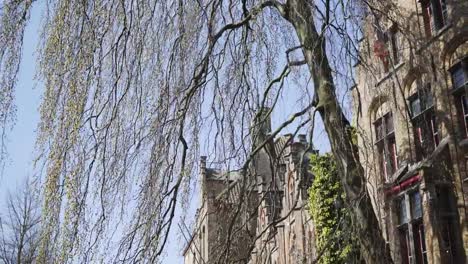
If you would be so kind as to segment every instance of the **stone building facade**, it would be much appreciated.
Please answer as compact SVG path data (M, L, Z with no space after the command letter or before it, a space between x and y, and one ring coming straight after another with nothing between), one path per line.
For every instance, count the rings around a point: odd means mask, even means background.
M369 180L368 188L383 231L395 263L421 264L426 263L465 263L468 238L466 206L468 191L468 176L467 172L468 152L468 0L421 0L415 1L399 0L383 2L380 8L366 14L363 30L363 37L359 44L361 61L356 65L356 85L353 90L354 123L357 127L361 161Z
M223 172L206 166L206 158L202 156L200 167L201 197L200 206L197 212L195 228L183 252L185 264L206 263L249 263L253 264L268 263L275 264L298 263L310 263L315 255L313 240L314 232L312 222L306 208L307 198L307 190L312 181L312 176L308 173L307 164L309 153L305 152L308 145L303 135L299 136L299 141L295 143L292 135L286 135L274 140L266 141L265 146L253 156L252 161L245 170ZM261 132L260 142L265 138L270 128L267 124L266 131Z

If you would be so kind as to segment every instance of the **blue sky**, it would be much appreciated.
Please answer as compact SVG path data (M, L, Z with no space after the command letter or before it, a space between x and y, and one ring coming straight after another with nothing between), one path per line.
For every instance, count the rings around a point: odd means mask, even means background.
M0 193L4 194L9 190L14 190L17 184L21 184L24 179L27 175L32 175L32 162L34 158L33 154L35 139L35 132L39 118L39 113L38 109L43 89L43 85L34 80L35 75L36 59L35 52L38 41L38 27L40 19L40 12L39 8L34 8L31 17L31 21L26 29L25 36L22 63L20 69L18 83L15 93L15 103L17 107L17 121L12 130L8 134L7 150L9 155L0 182ZM5 198L1 197L2 201Z
M27 176L33 176L34 147L37 127L39 119L39 109L42 93L44 88L43 84L35 80L37 57L36 53L40 30L41 14L42 11L40 5L35 5L32 11L30 20L25 33L22 62L20 69L17 88L15 94L15 103L17 107L17 121L12 130L8 134L8 141L7 145L8 153L8 158L0 178L0 214L4 213L4 204L8 192L14 192L18 185L21 185ZM183 263L183 259L181 256L181 248L183 247L175 237L175 233L172 232L171 239L168 245L168 251L163 263ZM177 229L177 225L173 225L173 231Z

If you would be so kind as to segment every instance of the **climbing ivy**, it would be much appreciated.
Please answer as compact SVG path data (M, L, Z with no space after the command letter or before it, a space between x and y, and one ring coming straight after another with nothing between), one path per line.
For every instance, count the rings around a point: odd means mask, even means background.
M324 155L312 154L310 158L311 173L314 175L314 180L309 190L309 210L313 219L315 227L315 236L317 253L319 258L317 263L324 264L359 263L359 260L356 242L352 235L350 216L347 208L343 204L345 196L340 183L336 166L333 156L329 153Z

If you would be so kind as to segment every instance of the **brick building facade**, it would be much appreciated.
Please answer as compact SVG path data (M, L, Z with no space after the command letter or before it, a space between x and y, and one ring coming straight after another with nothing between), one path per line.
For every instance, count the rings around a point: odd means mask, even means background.
M468 85L468 1L456 0L428 0L410 1L400 0L367 14L363 29L363 37L360 43L361 62L356 65L357 85L353 91L354 121L358 128L360 158L369 180L368 187L383 231L395 263L465 263L468 238L466 218L466 199L468 188L467 162L468 158L468 102L467 97Z

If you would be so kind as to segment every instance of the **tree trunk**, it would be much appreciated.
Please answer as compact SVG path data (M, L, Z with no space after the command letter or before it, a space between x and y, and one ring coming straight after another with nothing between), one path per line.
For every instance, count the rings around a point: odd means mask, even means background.
M315 27L311 7L306 0L289 0L283 10L283 15L294 27L302 47L304 55L314 82L316 106L324 123L325 129L329 137L332 152L336 160L341 182L347 197L347 205L351 207L355 232L360 245L361 253L366 263L371 264L393 263L390 252L382 235L378 221L374 211L367 191L364 171L359 161L357 147L353 142L351 126L343 113L336 96L331 69L325 52L325 38L319 35Z

